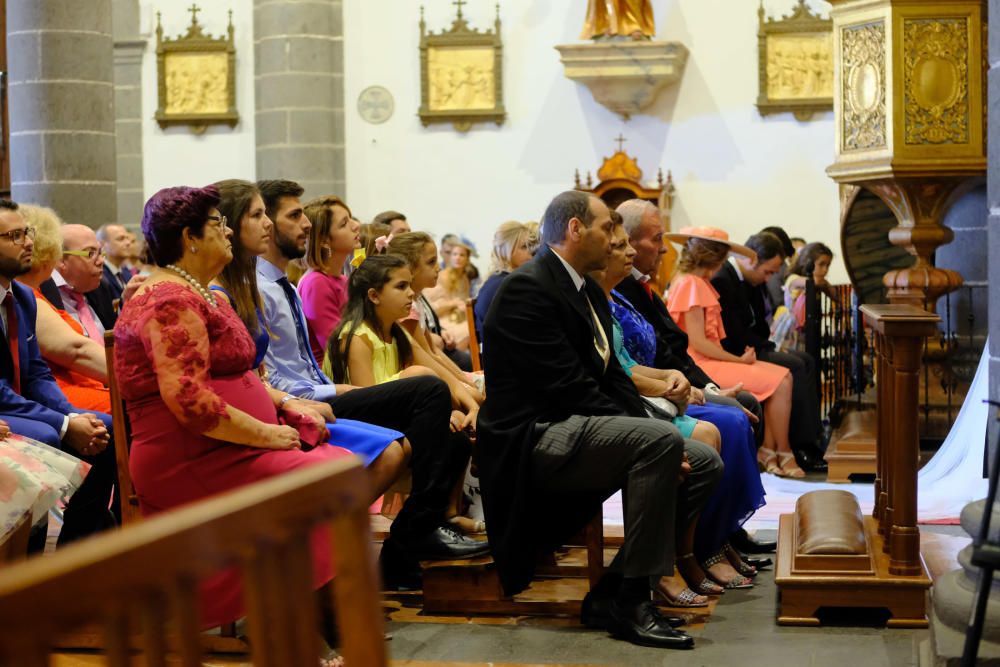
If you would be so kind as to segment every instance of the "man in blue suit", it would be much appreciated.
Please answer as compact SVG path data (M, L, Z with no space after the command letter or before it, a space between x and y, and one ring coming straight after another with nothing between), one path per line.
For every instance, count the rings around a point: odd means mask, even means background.
M133 241L128 231L123 225L113 224L107 224L100 227L96 232L96 236L101 245L104 256L102 286L109 291L114 299L121 299L126 286L132 277L132 271L124 265L131 252Z
M34 231L28 227L14 202L0 198L0 320L2 324L3 341L0 345L0 419L7 421L12 431L66 451L90 463L92 467L84 482L70 500L64 512L64 523L58 542L63 544L114 525L114 519L107 510L116 475L114 450L111 440L111 416L103 414L84 413L71 405L55 381L40 353L35 331L37 305L32 290L12 280L30 269Z

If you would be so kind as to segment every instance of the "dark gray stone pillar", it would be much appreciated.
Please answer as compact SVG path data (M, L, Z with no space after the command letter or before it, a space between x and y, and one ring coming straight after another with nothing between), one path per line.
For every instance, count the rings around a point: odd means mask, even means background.
M65 220L94 226L117 221L111 0L8 0L7 4L12 197L17 201L36 203L53 207Z
M141 85L142 81L142 60L147 41L140 34L140 10L138 0L113 0L113 40L116 153L117 159L117 205L118 221L122 224L134 227L140 222L144 202L143 179Z
M345 191L343 20L341 0L254 0L256 171L257 179L284 178L298 181L306 190L306 198L327 194L343 195Z

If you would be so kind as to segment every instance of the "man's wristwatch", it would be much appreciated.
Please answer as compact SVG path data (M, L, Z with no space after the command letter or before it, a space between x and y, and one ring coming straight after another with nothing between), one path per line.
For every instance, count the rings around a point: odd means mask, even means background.
M290 394L286 394L280 401L278 405L279 410L283 409L288 402L295 399L296 397Z

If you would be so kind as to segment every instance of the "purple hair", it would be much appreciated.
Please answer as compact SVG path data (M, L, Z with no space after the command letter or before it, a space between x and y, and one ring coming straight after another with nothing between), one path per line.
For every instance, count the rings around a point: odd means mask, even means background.
M202 237L210 210L217 207L220 202L220 195L218 190L213 184L202 188L182 186L161 189L150 198L145 204L141 227L146 240L148 255L157 266L164 266L177 261L183 255L182 240L182 231L187 228L194 237Z

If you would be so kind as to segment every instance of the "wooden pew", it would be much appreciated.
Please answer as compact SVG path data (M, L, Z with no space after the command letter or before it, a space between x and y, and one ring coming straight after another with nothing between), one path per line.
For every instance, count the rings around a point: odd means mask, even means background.
M116 446L116 462L119 491L121 520L124 527L141 521L138 499L130 476L129 463L130 440L127 419L123 401L116 381L114 355L114 330L105 331L104 341L113 426Z
M353 667L386 666L383 621L367 512L370 489L364 468L352 458L324 463L238 489L144 521L128 529L82 541L55 553L0 570L0 667L39 667L46 664L55 638L65 631L97 620L102 626L109 665L119 667L131 664L130 621L139 619L143 638L139 645L150 665L164 665L170 653L185 667L201 666L204 639L198 621L197 581L231 565L242 567L253 664L277 667L315 666L320 648L315 594L309 576L295 576L310 571L310 535L315 525L331 524L337 577L334 598L346 662Z
M477 372L482 371L480 347L475 325L475 314L474 310L477 298L471 298L466 301L466 308L467 324L469 331L469 347L473 372Z

